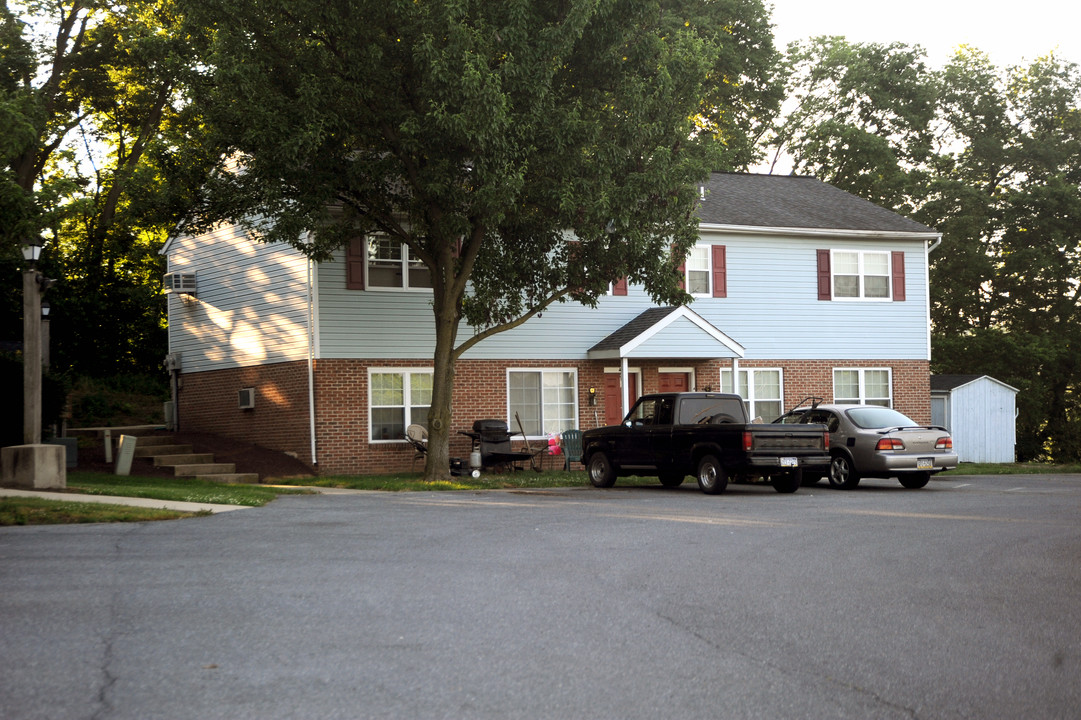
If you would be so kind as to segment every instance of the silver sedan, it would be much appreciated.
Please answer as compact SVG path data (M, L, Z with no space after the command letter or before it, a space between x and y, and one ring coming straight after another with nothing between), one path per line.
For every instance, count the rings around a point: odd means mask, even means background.
M956 468L958 461L949 432L941 427L919 425L900 412L886 407L871 405L819 404L815 406L795 409L774 421L787 424L820 423L826 425L830 433L831 462L828 477L831 487L848 489L856 487L863 477L889 478L896 477L905 488L917 489L925 487L934 473ZM805 483L817 482L820 478L805 477Z

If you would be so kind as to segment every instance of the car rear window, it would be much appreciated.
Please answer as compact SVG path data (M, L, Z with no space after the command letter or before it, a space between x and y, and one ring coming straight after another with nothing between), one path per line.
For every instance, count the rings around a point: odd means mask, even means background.
M897 427L918 427L917 423L901 413L893 409L881 407L868 407L851 409L847 411L847 415L858 427L866 429L875 429Z

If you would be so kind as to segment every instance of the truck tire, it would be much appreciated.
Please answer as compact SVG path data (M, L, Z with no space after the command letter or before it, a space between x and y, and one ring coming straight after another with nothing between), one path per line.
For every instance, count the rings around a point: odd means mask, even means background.
M667 471L659 473L660 483L665 487L678 487L683 483L685 476L683 473L676 471Z
M919 489L925 487L928 483L931 476L929 472L918 472L899 475L898 478L903 487L910 489Z
M847 455L841 454L836 454L831 460L828 477L829 483L832 487L840 489L851 489L856 487L860 481L860 477L853 465L851 460Z
M787 494L796 492L802 484L803 478L803 471L799 469L792 471L771 476L771 482L775 490L779 493Z
M728 482L727 473L714 455L705 455L699 461L696 475L699 487L705 494L719 494L726 489Z
M616 480L616 473L610 461L604 452L596 452L590 455L587 466L587 472L591 483L594 487L601 488L608 488L613 486Z

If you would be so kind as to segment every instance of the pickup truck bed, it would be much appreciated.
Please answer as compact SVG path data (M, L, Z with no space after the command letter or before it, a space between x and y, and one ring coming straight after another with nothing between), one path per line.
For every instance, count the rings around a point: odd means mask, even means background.
M723 492L730 479L749 480L760 478L770 481L779 493L795 492L801 484L803 472L826 472L830 462L827 430L823 425L780 426L775 424L748 423L744 403L738 395L719 393L660 393L641 397L621 425L589 430L583 434L583 460L593 486L610 488L621 475L657 475L664 486L678 486L688 474L696 476L701 491L711 494Z

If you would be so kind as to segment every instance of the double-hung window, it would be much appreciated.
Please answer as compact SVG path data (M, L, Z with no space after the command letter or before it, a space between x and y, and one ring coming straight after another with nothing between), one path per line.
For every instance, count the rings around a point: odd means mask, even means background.
M373 369L369 373L369 403L370 437L373 442L403 440L408 425L417 424L427 427L427 417L432 398L432 371L427 369L407 370L388 369L384 370Z
M367 271L367 288L402 289L424 289L432 287L430 271L405 244L387 236L373 235L368 240Z
M508 371L508 416L511 422L511 427L516 429L516 415L521 422L527 437L537 437L577 428L577 370L554 369L550 370L512 369Z
M735 392L743 398L750 419L760 417L766 422L770 422L783 413L783 389L782 370L770 368L751 368L736 370L737 384L733 385L733 371L729 369L721 369L721 388L723 392Z
M887 252L855 251L843 251L833 250L832 255L832 280L833 298L838 299L862 299L889 300L891 296L891 254Z
M892 393L891 370L887 368L835 368L833 372L834 401L839 404L865 404L892 407Z
M700 244L691 248L682 268L684 276L684 287L687 292L696 297L709 297L720 298L727 297L727 258L726 245Z

